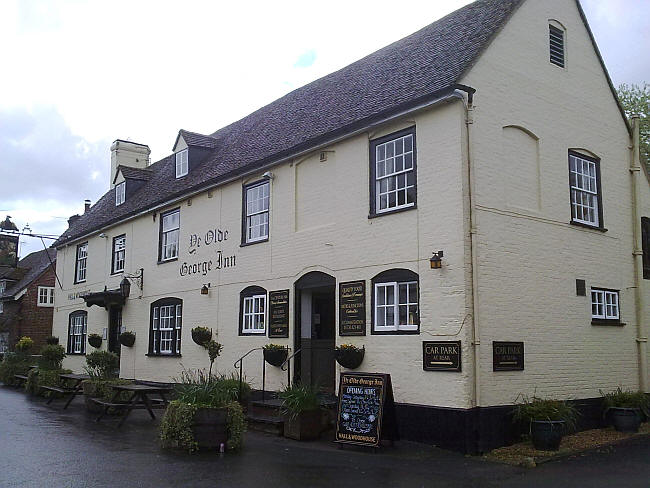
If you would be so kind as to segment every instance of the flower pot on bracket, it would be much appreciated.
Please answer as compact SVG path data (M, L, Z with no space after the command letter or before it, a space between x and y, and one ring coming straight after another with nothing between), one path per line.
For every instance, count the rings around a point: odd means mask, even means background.
M340 348L336 350L336 361L342 366L348 369L355 369L359 367L363 361L365 354L365 347L361 349L355 348L356 349L348 348Z
M263 351L263 355L266 362L274 366L279 367L284 363L288 356L288 349L284 348L280 349L268 349L264 348Z

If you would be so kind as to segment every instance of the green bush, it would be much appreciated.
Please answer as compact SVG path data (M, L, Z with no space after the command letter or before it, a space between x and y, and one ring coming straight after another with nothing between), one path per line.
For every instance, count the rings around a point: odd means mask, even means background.
M48 336L45 341L49 345L58 345L59 343L59 338L55 336Z
M520 423L524 426L529 427L532 421L564 421L568 432L576 429L578 415L578 411L573 405L565 401L550 399L544 399L534 396L533 397L521 396L521 400L515 407L513 420Z
M646 417L650 417L650 399L643 391L622 390L620 386L615 391L607 393L600 392L604 399L605 413L611 408L636 408L643 412Z
M132 384L134 381L117 378L103 378L95 377L88 380L84 380L84 393L91 392L88 396L101 399L105 401L109 401L113 400L114 392L110 385L123 385ZM128 401L131 395L129 392L121 392L116 399L118 401Z
M6 353L3 360L0 364L0 380L6 385L14 384L14 377L16 374L23 375L27 374L31 365L28 355L21 353Z
M102 379L116 378L119 366L120 357L116 354L108 351L95 351L86 355L86 361L87 365L85 369L88 374L93 378L104 378Z
M19 352L28 352L32 348L34 344L33 340L30 337L24 336L20 338L15 347L15 350Z
M307 384L297 383L287 387L279 393L279 397L283 400L283 411L293 419L303 412L316 410L320 408L321 404L320 400L318 396L318 391L317 387Z
M28 378L25 384L25 390L30 393L45 397L49 397L54 394L58 393L46 390L41 390L40 386L59 387L65 387L65 380L60 379L60 374L71 373L70 369L48 370L32 369L27 376Z
M41 352L41 357L37 359L37 364L40 370L60 370L62 367L62 363L65 356L65 351L63 347L59 345L47 345L42 347Z

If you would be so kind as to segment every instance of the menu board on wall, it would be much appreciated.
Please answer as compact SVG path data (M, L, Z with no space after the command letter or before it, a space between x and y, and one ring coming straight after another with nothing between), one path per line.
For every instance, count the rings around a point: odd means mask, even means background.
M423 341L423 369L426 371L448 371L461 372L461 341Z
M397 440L397 429L394 402L390 375L378 373L341 373L339 384L338 404L335 441L341 443L377 447L383 439Z
M524 370L524 342L494 342L493 344L493 371L515 371Z
M353 281L355 282L340 283L339 288L339 336L366 336L366 311L365 306L366 302L365 281Z
M269 338L289 338L289 290L281 290L277 291L269 291Z

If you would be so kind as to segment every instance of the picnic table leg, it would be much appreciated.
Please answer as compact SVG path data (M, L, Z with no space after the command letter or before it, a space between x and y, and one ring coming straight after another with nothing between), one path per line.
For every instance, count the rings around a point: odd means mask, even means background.
M105 406L102 411L98 418L97 416L96 422L99 422L103 417L105 415L108 413L109 406ZM120 392L116 390L115 390L112 398L111 399L111 403L115 403L116 400Z
M126 419L130 414L131 410L133 409L136 404L135 399L139 396L138 392L133 392L133 393L128 401L126 405L126 410L123 417L122 418L118 424L118 428L123 424ZM117 393L119 394L119 390Z
M67 408L78 393L81 389L82 387L82 380L77 380L77 381L73 389L73 392L71 392L69 400L65 403L64 409L68 409Z
M53 391L49 391L50 395L46 403L48 406L54 400L55 396L54 392Z
M154 412L153 412L151 403L146 393L145 392L141 392L141 396L144 403L153 421L156 418Z

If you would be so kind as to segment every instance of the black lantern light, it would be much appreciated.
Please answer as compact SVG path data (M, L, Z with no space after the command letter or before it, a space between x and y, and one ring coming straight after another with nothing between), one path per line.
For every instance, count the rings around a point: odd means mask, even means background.
M120 283L120 290L123 297L125 298L129 297L131 285L129 280L125 277Z
M430 259L430 265L431 269L440 269L442 265L442 263L443 251L441 250L436 252L435 251Z
M208 295L209 293L210 283L206 284L208 285L204 284L203 285L200 292L202 296L203 295Z

